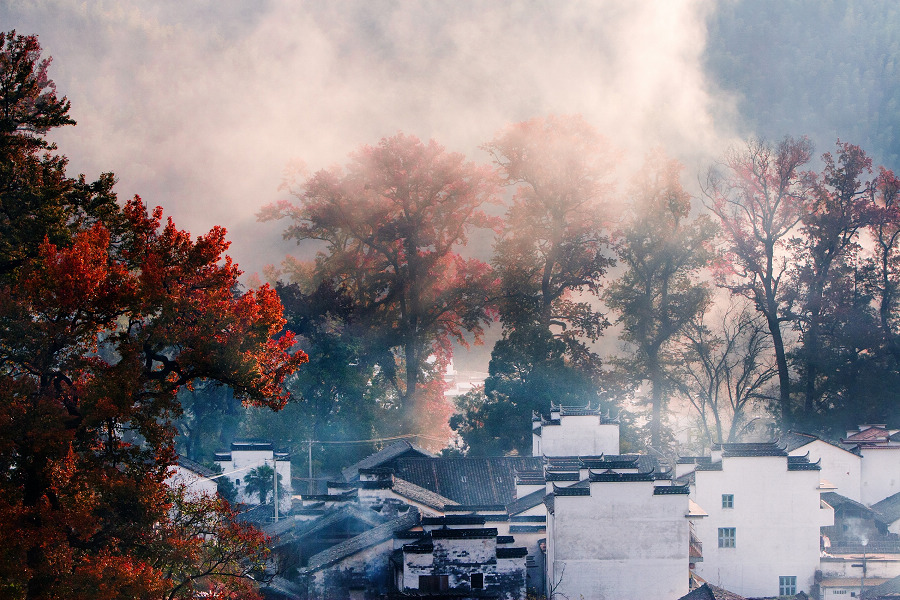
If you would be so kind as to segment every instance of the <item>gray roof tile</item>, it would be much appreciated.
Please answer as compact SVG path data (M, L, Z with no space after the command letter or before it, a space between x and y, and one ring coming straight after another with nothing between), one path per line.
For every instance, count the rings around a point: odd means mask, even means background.
M315 571L329 566L345 558L363 550L392 538L395 532L406 530L418 524L420 519L419 511L413 507L407 513L394 519L381 524L363 533L336 545L310 557L306 571Z

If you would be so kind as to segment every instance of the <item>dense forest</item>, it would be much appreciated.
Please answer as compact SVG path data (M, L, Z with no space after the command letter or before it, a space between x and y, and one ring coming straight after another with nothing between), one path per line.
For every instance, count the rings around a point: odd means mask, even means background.
M598 407L621 419L625 449L671 454L795 429L833 438L861 422L897 423L900 380L900 202L900 145L896 138L900 9L888 2L743 2L722 3L709 13L705 63L712 81L735 98L747 138L694 174L661 149L648 150L635 173L622 174L616 144L580 115L541 115L484 132L479 161L405 133L359 142L343 165L286 176L283 201L259 207L258 219L280 223L284 237L308 249L269 270L269 283L250 289L229 256L223 227L195 237L139 199L119 200L113 174L73 177L48 133L74 124L67 97L58 95L37 37L8 32L0 38L0 457L2 472L0 584L8 597L170 597L250 595L267 555L266 540L221 499L196 500L164 484L178 453L203 463L236 438L264 438L291 452L296 472L329 473L402 436L449 455L529 454L532 415L556 404ZM445 374L454 351L492 340L485 384L457 397L445 396ZM474 236L492 238L489 252L471 252Z
M486 454L530 451L530 416L555 402L600 405L623 420L628 444L672 450L676 441L667 425L670 404L690 409L691 438L698 446L796 428L834 437L861 421L892 421L897 369L895 308L895 181L890 170L899 160L894 136L898 8L891 3L769 3L721 3L709 14L706 65L715 84L733 96L749 139L700 173L686 173L668 157L653 154L632 182L612 169L614 144L577 117L548 117L514 124L483 145L493 164L477 166L435 144L400 135L357 150L346 167L287 182L294 199L261 211L260 219L286 219L285 238L317 241L321 250L314 260L292 259L271 272L292 330L299 334L312 362L291 381L292 400L281 415L243 409L222 387L185 392L180 441L185 452L201 461L236 435L271 437L292 450L305 473L307 440L330 442L389 438L417 433L421 443L450 452ZM493 347L485 386L450 402L442 397L441 377L454 348L478 342L491 322L502 331ZM313 444L317 473L371 452L372 444ZM496 237L491 255L464 259L468 237L487 228ZM597 340L615 330L617 353L601 357ZM702 192L691 199L681 182L700 177Z

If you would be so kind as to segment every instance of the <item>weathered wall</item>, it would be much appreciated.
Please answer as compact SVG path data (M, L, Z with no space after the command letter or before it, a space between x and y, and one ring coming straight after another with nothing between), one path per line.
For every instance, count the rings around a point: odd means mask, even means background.
M366 600L374 600L389 592L391 575L389 564L389 555L393 548L393 540L386 541L350 556L335 564L311 573L308 583L308 600L349 600L359 598Z
M688 571L689 523L685 517L688 507L688 495L653 495L654 482L599 482L590 484L591 496L555 496L554 501L554 515L548 518L550 561L549 584L555 587L554 592L571 598L611 598L626 600L642 600L648 598L678 598L688 592Z

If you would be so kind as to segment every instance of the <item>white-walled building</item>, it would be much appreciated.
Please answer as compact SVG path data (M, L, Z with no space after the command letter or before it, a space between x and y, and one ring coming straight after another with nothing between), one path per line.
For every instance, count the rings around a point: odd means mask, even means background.
M627 457L635 460L621 461L618 456L581 462L587 467L586 479L580 480L581 469L570 472L576 482L565 482L565 466L547 471L548 486L553 490L545 500L547 507L547 595L554 597L583 598L614 598L618 600L643 600L647 598L678 598L688 592L690 526L688 519L689 507L688 486L672 486L670 481L659 480L666 475L646 467L647 457Z
M185 457L179 456L176 463L170 470L169 476L166 480L166 484L172 487L177 486L184 486L187 493L193 495L215 496L219 488L214 478L217 474L200 464Z
M790 457L784 449L774 443L751 444L725 444L715 450L711 461L694 464L692 491L694 502L709 515L695 521L695 533L703 545L702 561L695 564L695 572L708 582L746 597L790 595L803 591L808 593L813 585L820 555L820 527L833 524L833 510L820 500L820 466L804 457Z
M790 456L807 456L811 463L818 463L820 467L820 479L833 485L836 491L842 495L856 501L861 501L861 456L847 449L823 440L814 435L797 432L789 432L779 438L778 443L783 446Z
M532 420L533 436L533 456L581 456L619 453L619 425L618 420L603 416L598 409L552 405L549 416L534 415Z
M860 425L857 430L848 431L846 437L840 441L847 449L859 454L861 458L861 489L859 501L867 505L871 505L900 492L900 439L896 439L900 431L896 429L889 429L884 425Z
M230 452L216 452L215 460L222 470L223 476L228 478L235 486L238 502L249 504L258 504L260 500L256 494L247 494L246 489L246 477L254 469L263 465L275 468L275 472L279 475L277 484L281 489L278 494L279 498L279 511L285 515L291 509L292 499L291 472L290 457L286 452L275 452L273 444L258 440L243 440L232 443Z

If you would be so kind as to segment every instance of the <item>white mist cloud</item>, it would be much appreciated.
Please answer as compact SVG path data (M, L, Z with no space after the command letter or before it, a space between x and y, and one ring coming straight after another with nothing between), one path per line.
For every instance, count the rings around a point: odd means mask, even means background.
M217 223L229 227L233 255L247 272L279 260L292 246L280 241L280 224L256 224L254 212L277 198L282 169L290 159L301 159L314 169L342 162L350 150L401 130L437 141L480 162L487 157L477 148L508 123L551 113L581 113L638 164L645 150L659 144L688 164L688 178L732 140L730 101L718 95L705 77L702 63L710 1L483 2L289 1L230 1L44 0L26 3L0 0L1 28L38 34L46 52L56 57L51 71L60 92L69 96L78 125L54 136L78 173L116 172L122 197L138 193L151 205L161 204L179 225L198 233Z

